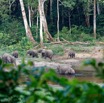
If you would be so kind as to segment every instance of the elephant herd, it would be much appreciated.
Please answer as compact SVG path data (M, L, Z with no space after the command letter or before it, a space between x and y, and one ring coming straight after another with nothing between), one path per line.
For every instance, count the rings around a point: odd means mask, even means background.
M53 59L54 54L52 50L48 49L49 50L45 49L41 49L37 50L28 50L26 53L27 57L29 54L30 57L35 58L35 57L38 58L39 56L40 53L41 55L41 57L45 59L47 58L51 60ZM11 63L16 64L16 58L20 57L19 56L19 55L18 51L14 51L12 54L6 53L4 53L0 58L6 63ZM68 55L68 57L73 58L75 58L75 52L69 52Z
M48 49L49 50L45 49L40 49L38 50L29 50L26 52L26 56L30 56L32 58L38 58L40 53L41 55L41 57L45 59L47 59L47 58L51 60L53 59L54 54L52 50ZM20 57L19 56L19 55L18 51L14 51L14 52L10 54L8 53L4 53L0 58L0 60L1 58L3 62L6 63L11 63L15 65L16 65L16 58ZM75 71L71 68L66 68L62 66L63 67L59 66L57 68L57 72L60 74L71 74L69 73L74 74L75 74ZM68 57L73 58L75 58L75 52L72 52L72 51L68 53Z

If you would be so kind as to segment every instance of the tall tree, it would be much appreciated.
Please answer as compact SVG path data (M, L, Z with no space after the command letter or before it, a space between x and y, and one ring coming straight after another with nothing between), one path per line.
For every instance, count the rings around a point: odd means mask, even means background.
M53 0L50 0L50 19L53 24L53 22L52 11L52 6Z
M34 17L38 10L37 7L38 9L38 0L27 0L25 1L27 5L25 6L28 6L28 13L29 25L30 27L34 25Z
M63 6L68 8L68 19L69 23L70 35L71 33L71 11L73 10L76 3L76 0L63 0L62 4L65 5ZM64 16L64 15L63 14L63 16Z
M97 1L97 14L100 15L100 8L99 1Z
M59 0L57 0L57 40L60 41L59 36Z
M40 16L40 42L42 48L43 46L43 29L42 16L42 12L43 11L39 10L39 12ZM41 6L40 3L41 5L40 1L41 0L38 0L39 6L39 8L40 9L40 6ZM38 20L37 22L37 27L38 25ZM37 19L38 19L38 18L37 17Z
M84 8L84 11L86 24L89 28L90 26L90 4L91 4L90 0L87 0L86 2L86 6L85 4L83 8Z
M92 4L92 0L80 0L81 4L82 2L84 17L85 15L85 23L87 27L90 27L90 15L92 8L91 10L91 6L94 4Z
M28 3L28 10L29 18L28 16L29 20L29 26L31 27L32 26L32 22L31 13L31 7Z
M26 15L25 11L24 4L23 0L19 0L21 8L22 15L25 28L26 34L26 35L30 40L31 42L35 43L35 41L32 35L32 33L30 29L28 24Z
M53 41L53 39L48 29L48 27L45 15L44 8L44 4L46 0L39 0L40 4L39 7L39 11L41 14L40 13L40 18L41 18L44 31L44 33L45 33L48 40Z
M93 16L93 30L95 40L96 38L96 0L94 0L93 5L94 5L93 12L94 13Z

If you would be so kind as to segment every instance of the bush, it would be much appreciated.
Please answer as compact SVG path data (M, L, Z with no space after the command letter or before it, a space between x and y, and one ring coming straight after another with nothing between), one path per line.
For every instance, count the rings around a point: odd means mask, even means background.
M91 65L95 70L97 74L97 76L101 78L102 79L104 79L104 62L103 61L96 63L98 62L94 59L89 59L85 61L84 64L86 66L87 66Z
M32 42L31 42L25 37L23 37L21 41L18 43L14 45L9 46L8 48L13 51L16 50L18 50L20 54L20 55L24 56L26 53L26 51L32 48L33 48L33 46Z
M80 41L85 41L83 42L88 41L94 41L94 38L89 35L90 34L81 33L80 37Z
M72 26L71 31L70 30L69 31L67 27L63 27L63 28L60 33L60 39L63 40L63 38L69 41L93 41L94 39L92 36L87 33L87 31L84 31L84 28L76 26Z
M33 67L33 62L29 62L25 63L24 60L19 66L15 67L14 66L9 64L4 64L0 59L0 103L85 103L103 103L104 101L104 88L102 88L95 84L86 82L80 82L76 80L70 81L68 79L61 77L60 77L51 69L49 69L46 73L46 70L44 70L48 67L38 67L40 68ZM96 69L96 64L95 60L86 60L88 61L84 62L84 65L93 65L98 72L98 74L102 75L102 78L104 78L104 72L101 71L104 69L104 63L100 63L98 64L99 72L97 68ZM55 84L59 86L57 89L54 85L49 85L49 83Z
M67 27L63 27L63 29L61 30L59 37L60 37L60 40L63 40L63 38L70 41L74 40L72 39L70 32L69 32ZM57 35L57 34L56 34ZM57 37L57 36L56 37Z
M14 45L9 45L9 46L5 45L0 48L1 49L1 52L5 52L5 51L9 53L11 53L11 52L16 50L19 51L19 53L21 56L24 56L26 54L26 52L29 49L33 48L33 45L32 42L29 41L26 37L23 37L21 40L22 40L17 43L17 44L14 44ZM2 54L3 54L3 53Z
M20 22L16 20L12 20L12 22L7 22L0 26L0 27L2 31L0 31L3 36L1 37L0 35L0 44L8 45L12 45L18 43L21 39L21 38L25 36L25 30L23 24L22 26L22 22L21 24Z
M7 45L7 46L15 44L19 41L18 35L13 34L13 35L10 34L0 33L0 44L3 45Z

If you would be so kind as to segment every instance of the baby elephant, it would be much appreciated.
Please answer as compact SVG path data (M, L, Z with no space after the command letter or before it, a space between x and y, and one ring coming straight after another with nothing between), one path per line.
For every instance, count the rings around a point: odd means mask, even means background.
M13 57L18 58L18 51L14 51L12 54Z
M49 58L51 61L53 57L53 51L51 50L47 50L43 49L41 53L42 57L46 59L47 58Z
M16 65L16 61L14 57L11 55L7 53L5 53L4 55L3 53L2 59L4 63L11 63Z
M35 50L29 50L27 51L27 55L28 55L32 57L37 57L38 59L38 52Z
M75 52L69 52L68 55L68 57L73 58L75 58Z

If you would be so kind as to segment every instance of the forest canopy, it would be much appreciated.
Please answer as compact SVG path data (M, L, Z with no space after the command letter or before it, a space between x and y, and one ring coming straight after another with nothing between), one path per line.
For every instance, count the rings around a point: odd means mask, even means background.
M11 45L19 43L23 38L27 36L29 38L28 34L29 32L29 36L31 32L31 36L30 40L34 42L34 41L38 42L42 41L47 42L47 40L51 41L54 38L62 40L64 39L70 41L92 41L96 39L99 41L103 41L104 31L104 1L102 0L0 0L0 8L1 6L0 13L0 43L3 45ZM21 3L23 3L25 12L25 15L27 20L27 24L24 21ZM30 28L30 32L26 31L25 24L27 25L28 24L28 31Z

